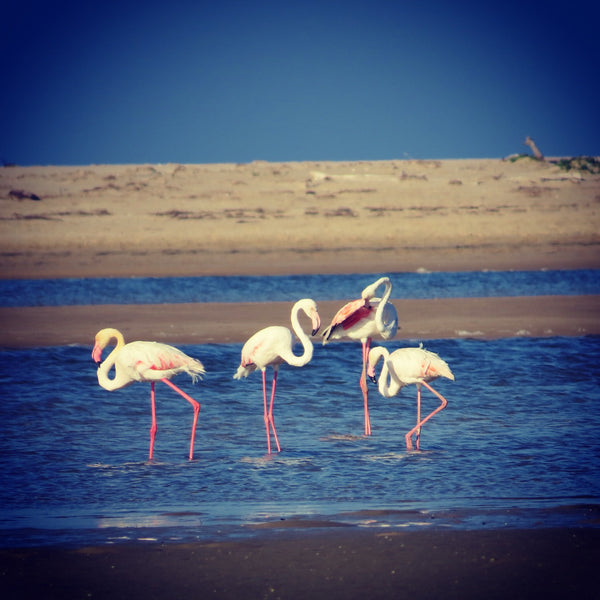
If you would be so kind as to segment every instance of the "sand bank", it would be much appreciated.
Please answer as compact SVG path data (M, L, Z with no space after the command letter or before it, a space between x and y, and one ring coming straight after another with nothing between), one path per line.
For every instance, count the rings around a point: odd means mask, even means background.
M0 308L0 347L30 347L75 344L91 345L96 331L111 325L121 330L128 340L145 339L175 344L242 343L255 331L271 324L289 325L290 302L268 303L223 303L140 305L116 305ZM519 336L574 336L600 334L600 296L541 296L535 297L484 298L414 300L393 300L400 319L400 328L395 339L399 345L404 340L419 340L468 337L484 339ZM319 310L323 323L327 323L342 305L342 301L319 302Z

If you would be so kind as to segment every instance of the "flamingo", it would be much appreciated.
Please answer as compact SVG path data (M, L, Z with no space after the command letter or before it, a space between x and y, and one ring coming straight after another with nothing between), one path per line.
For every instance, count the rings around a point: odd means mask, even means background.
M331 340L346 337L360 340L362 345L362 370L359 383L363 395L364 405L365 435L371 435L371 429L368 405L368 390L366 380L366 366L372 337L379 336L386 340L394 337L398 328L398 319L395 307L388 302L392 289L392 283L388 277L382 277L362 291L361 298L350 302L343 306L333 318L332 322L323 332L323 346ZM375 297L378 288L383 285L386 286L382 298Z
M316 303L311 299L301 299L294 304L291 311L291 323L294 332L302 344L304 350L302 355L298 356L293 353L293 340L292 333L287 327L279 326L269 326L252 335L243 346L241 354L241 363L233 377L235 379L246 377L256 369L262 370L264 419L266 430L268 454L271 454L270 428L272 430L278 453L281 450L273 418L273 407L279 366L284 362L295 367L302 367L312 360L313 352L313 344L300 324L298 315L301 310L311 319L313 336L317 333L320 327L320 319ZM270 404L267 407L267 395L266 370L269 365L273 368L273 374Z
M372 381L376 384L375 368L379 360L384 357L383 366L380 374L378 388L381 395L385 397L392 397L397 395L404 386L416 384L417 388L417 424L405 436L407 450L412 450L412 435L416 433L416 449L419 450L420 434L422 425L447 405L447 400L428 384L439 377L444 377L454 381L454 376L447 363L436 354L425 349L421 346L417 348L399 348L390 355L389 351L383 347L375 347L369 352L367 372ZM421 385L423 385L439 398L441 402L440 406L423 419L421 419Z
M192 405L194 412L189 454L189 460L193 459L195 432L200 408L200 404L171 382L170 378L182 372L189 374L194 382L205 373L202 363L172 346L156 342L140 341L125 343L122 333L115 328L104 328L96 334L92 357L98 365L97 374L99 385L110 392L127 386L136 381L151 382L151 392L152 425L150 431L149 461L153 459L153 449L157 428L155 402L155 381L161 381L177 392ZM114 339L117 343L105 360L101 362L103 349ZM108 374L114 365L116 375L111 379Z

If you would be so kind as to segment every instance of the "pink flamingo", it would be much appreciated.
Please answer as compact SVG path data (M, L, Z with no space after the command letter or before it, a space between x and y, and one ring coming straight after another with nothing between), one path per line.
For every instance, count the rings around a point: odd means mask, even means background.
M115 328L104 328L96 334L92 357L98 365L97 375L100 386L107 390L112 391L125 387L136 381L151 382L151 397L152 425L150 431L150 442L149 459L153 459L153 448L157 428L155 402L155 381L161 381L177 392L193 406L194 414L189 455L192 461L196 426L201 405L175 385L168 379L182 372L189 374L194 382L205 373L202 363L174 347L157 342L137 341L125 344L123 334ZM105 360L101 363L102 351L114 338L116 345ZM109 372L114 365L116 374L113 379L109 379Z
M313 357L313 344L300 324L298 315L301 310L312 320L312 335L316 334L320 327L320 319L316 303L311 299L302 299L295 303L291 311L291 322L293 330L302 344L304 350L302 355L296 356L293 352L293 338L292 333L288 328L281 326L270 326L259 331L250 337L244 345L241 354L241 362L233 378L240 379L247 376L256 369L262 370L264 417L266 430L268 454L271 454L270 427L273 433L278 453L281 449L274 424L273 409L277 378L279 366L284 362L293 366L300 367L306 365ZM266 369L269 365L273 368L273 376L270 403L267 407Z
M323 345L327 344L331 340L346 337L360 340L362 344L362 371L359 383L363 395L364 405L365 435L371 435L371 429L368 406L368 390L366 380L366 365L372 337L379 336L386 340L394 337L398 328L398 319L395 307L388 302L392 289L392 285L389 277L382 277L362 291L361 298L348 303L339 310L328 327L323 332ZM385 285L385 291L381 298L375 297L378 287Z
M412 449L412 435L416 433L416 449L419 450L420 434L422 425L447 405L447 400L428 384L439 377L444 377L454 381L454 376L447 363L434 353L423 349L422 345L418 348L401 348L390 354L386 348L380 347L373 348L369 354L367 372L372 381L376 383L375 368L380 358L384 358L383 366L380 374L378 388L381 395L385 397L392 397L397 395L404 386L416 384L417 388L417 425L405 435L407 449ZM421 384L426 387L441 400L441 405L425 418L421 420Z

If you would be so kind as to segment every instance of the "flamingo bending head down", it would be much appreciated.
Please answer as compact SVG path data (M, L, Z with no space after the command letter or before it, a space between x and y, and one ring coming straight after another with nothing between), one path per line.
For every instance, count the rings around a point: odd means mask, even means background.
M379 377L378 388L381 395L385 397L394 397L401 391L402 387L413 384L417 385L417 424L405 436L407 449L412 449L412 435L416 434L416 449L419 450L421 427L427 421L447 405L447 400L428 383L441 376L454 381L454 376L447 363L436 354L426 350L421 347L404 348L398 349L390 354L386 348L376 347L369 352L367 373L373 382L377 383L375 368L379 360L383 358L383 366ZM423 419L421 419L421 385L423 385L441 400L440 406Z

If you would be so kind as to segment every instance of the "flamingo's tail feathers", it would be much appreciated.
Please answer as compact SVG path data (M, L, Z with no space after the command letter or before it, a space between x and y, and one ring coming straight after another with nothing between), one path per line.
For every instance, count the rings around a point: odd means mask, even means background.
M441 377L444 377L450 380L454 381L455 377L448 365L445 361L440 358L431 364L435 369L436 374Z
M201 362L196 360L192 363L186 365L185 372L191 376L193 383L195 383L198 379L202 379L202 375L205 375L205 370Z

